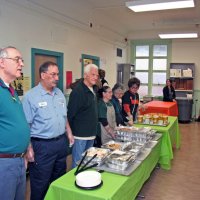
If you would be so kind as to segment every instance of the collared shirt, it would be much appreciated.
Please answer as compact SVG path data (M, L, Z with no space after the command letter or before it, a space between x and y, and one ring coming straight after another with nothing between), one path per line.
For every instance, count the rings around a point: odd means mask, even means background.
M14 92L13 97L9 90L6 84L0 79L0 153L24 153L26 150L30 140L30 130L24 114L21 102L18 97L16 92Z
M39 84L28 92L27 93L24 97L22 102L27 121L30 125L31 129L31 137L46 138L52 138L56 137L65 133L67 114L66 101L64 96L62 92L58 88L54 88L51 94L46 91L42 86L40 83Z

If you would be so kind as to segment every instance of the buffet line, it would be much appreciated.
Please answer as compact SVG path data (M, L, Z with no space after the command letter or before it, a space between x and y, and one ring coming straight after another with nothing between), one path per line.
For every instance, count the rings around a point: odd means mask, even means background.
M88 164L92 164L90 166L94 167L98 170L108 171L109 172L128 176L133 172L150 153L152 149L158 142L158 141L163 135L158 133L149 127L138 128L134 127L127 127L121 126L116 128L116 139L103 144L101 148L93 147L90 148L83 154L84 160L79 164L83 165Z

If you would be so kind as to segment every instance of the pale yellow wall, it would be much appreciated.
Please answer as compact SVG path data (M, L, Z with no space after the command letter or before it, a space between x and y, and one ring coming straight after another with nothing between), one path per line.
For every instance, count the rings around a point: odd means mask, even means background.
M196 90L200 90L200 40L196 39L197 40L177 40L172 42L172 62L176 63L195 63L195 74L194 89Z
M64 71L69 70L73 70L73 80L81 77L81 64L80 62L81 54L87 54L100 57L101 61L101 68L105 69L107 73L106 77L111 86L116 82L116 67L117 63L124 63L129 62L130 57L126 52L128 49L126 45L117 43L116 42L105 37L100 37L96 34L54 19L46 15L41 14L30 9L25 9L21 6L5 1L1 1L0 6L0 46L12 45L15 46L21 50L24 58L26 67L24 69L24 74L27 76L31 76L31 48L37 48L61 52L64 52ZM200 48L200 40L172 40L172 62L194 62L196 66L195 81L195 90L200 90L200 60L199 56ZM119 47L123 49L123 58L116 57L116 48ZM128 54L129 54L130 50L128 50ZM148 32L146 32L147 36Z
M66 70L73 70L73 80L81 77L81 54L87 54L100 57L101 68L106 69L106 78L112 87L116 81L116 67L117 63L126 63L126 46L116 44L115 42L92 33L68 24L58 21L54 19L19 6L11 3L3 2L0 5L0 47L10 45L15 46L20 49L23 55L25 62L24 74L31 77L31 48L36 48L54 51L63 52L64 54L64 75ZM119 47L123 49L123 58L116 57L116 48Z

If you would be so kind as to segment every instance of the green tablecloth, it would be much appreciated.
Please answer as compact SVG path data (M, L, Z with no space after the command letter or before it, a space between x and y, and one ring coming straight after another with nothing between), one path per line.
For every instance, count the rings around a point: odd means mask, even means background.
M162 139L160 156L159 161L160 164L163 169L170 169L171 167L171 159L173 159L173 151L172 146L175 146L177 149L180 148L180 135L178 121L178 119L179 118L170 116L169 119L170 124L169 125L165 127L159 126L143 125L135 124L136 127L140 127L149 126L153 129L157 130L158 132L163 134L163 138Z
M162 137L157 145L153 149L150 154L139 166L130 176L124 176L110 173L106 172L102 173L103 186L97 190L87 191L79 189L74 185L75 179L74 173L75 169L69 172L57 180L52 183L44 200L131 200L135 198L142 187L145 181L149 178L150 174L158 161L163 169L171 169L171 159L173 159L173 154L172 145L176 145L176 148L180 148L180 135L177 117L169 117L170 124L166 127L155 126L151 126L152 128L157 130L158 132L162 133ZM135 125L139 127L147 125L145 125Z
M75 169L72 170L51 184L46 196L44 200L131 200L135 199L135 198L142 187L145 181L149 178L150 174L157 163L159 159L160 155L160 150L162 143L162 139L160 139L157 145L153 149L149 155L138 167L130 176L125 176L104 172L102 174L103 185L100 189L92 190L88 191L79 189L74 185L75 179L74 173Z

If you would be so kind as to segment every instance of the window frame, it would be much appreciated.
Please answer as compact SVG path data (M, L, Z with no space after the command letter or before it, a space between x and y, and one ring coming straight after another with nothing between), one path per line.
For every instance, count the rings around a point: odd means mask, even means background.
M136 63L136 59L142 58L145 59L145 58L149 59L149 66L148 70L136 70L136 66L135 68L135 72L147 72L148 74L148 84L143 84L141 83L142 86L148 86L148 95L152 96L152 90L153 86L160 86L160 85L164 87L165 84L153 84L153 72L159 73L164 72L166 72L166 80L169 76L169 71L171 59L171 48L172 40L132 40L131 43L131 54L130 59L131 57L131 63L137 64ZM166 70L153 70L153 59L164 59L162 58L167 59L167 66ZM167 56L153 56L153 46L156 45L167 45ZM149 47L149 56L144 56L136 57L136 46L146 46L148 45ZM138 78L140 78L139 76Z

